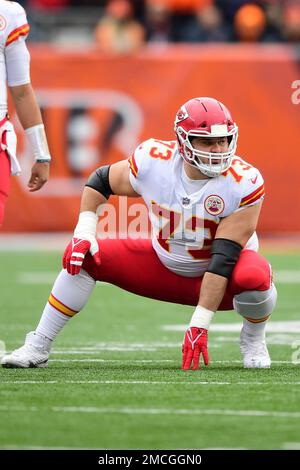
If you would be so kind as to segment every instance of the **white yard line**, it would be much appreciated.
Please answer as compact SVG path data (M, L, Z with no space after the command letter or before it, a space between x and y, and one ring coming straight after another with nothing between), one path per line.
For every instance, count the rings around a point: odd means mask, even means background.
M169 363L178 364L178 360L163 359L157 360L146 360L124 359L105 359L101 358L97 359L93 358L87 358L83 359L50 359L49 362L58 363L75 363L80 362L85 363L119 363L123 364L128 363L139 363L143 364L152 363L156 364L163 363ZM209 364L242 364L242 360L212 360ZM291 361L287 361L273 360L271 364L295 364Z
M145 352L157 352L159 348L146 347L139 349L132 347L133 348L127 347L128 348L122 347L111 347L103 347L98 349L94 351L74 350L54 350L50 353L52 354L81 355L79 354L86 355L96 355L102 352L108 351L113 352L140 352L138 351ZM222 346L219 344L210 344L209 347L210 348L218 349ZM171 347L177 349L182 347L181 343L176 346ZM164 349L170 348L170 346L160 347Z
M148 343L142 344L128 343L127 345L123 344L118 345L113 343L109 344L98 345L94 347L78 347L74 346L70 348L60 346L60 347L51 351L52 355L97 355L103 352L120 352L124 353L131 352L156 352L160 349L177 349L182 347L182 341L177 343ZM218 350L221 346L221 344L210 344L210 349L214 348ZM20 343L15 343L13 348L10 348L10 350L20 347Z
M53 353L58 354L93 354L104 351L120 351L124 352L129 351L129 352L133 351L137 352L148 351L156 351L157 349L161 349L180 348L182 344L181 342L175 343L166 343L158 345L150 342L143 344L137 344L131 343L118 345L113 343L100 345L91 348L87 347L77 348L76 345L69 349L63 347L59 347L53 350Z
M104 352L130 353L141 352L145 353L152 352L157 352L161 350L180 349L183 342L170 342L160 343L156 342L138 343L120 343L114 342L112 343L95 343L91 346L90 342L87 346L73 344L72 346L65 346L59 345L51 351L51 355L76 356L96 356ZM270 345L284 345L295 348L300 345L299 335L294 328L293 333L279 334L267 334L267 343ZM237 344L238 340L238 336L210 336L209 349L220 349L223 343L232 343ZM1 348L1 341L0 343L0 357L21 345L15 342L6 353L4 343ZM184 331L185 325L165 325L161 329L180 330ZM227 330L236 329L236 323L224 324ZM292 363L291 361L271 361L275 364L287 364ZM291 330L294 323L300 323L300 322L284 322L292 325L287 327ZM241 362L239 361L213 361L222 363L231 362ZM219 324L218 327L223 326L223 324Z
M75 363L79 362L84 363L121 363L119 364L128 363L140 364L163 363L175 363L179 361L165 359L159 360L136 360L124 359L126 360L118 359L100 359L88 358L86 359L50 359L49 362L60 363L70 363L75 362Z
M56 406L44 408L40 407L19 407L0 405L0 411L5 412L45 412L72 413L90 413L109 414L144 415L193 415L191 416L200 415L236 416L245 417L258 417L285 418L300 419L300 412L278 411L252 410L213 409L198 409L200 408L190 409L162 408L144 408L122 407L70 407Z
M69 384L108 385L210 385L232 385L234 386L239 385L243 386L256 385L262 386L263 385L283 385L281 386L290 385L300 385L300 381L288 382L284 381L280 382L270 381L272 382L247 381L233 382L225 381L221 382L215 381L174 381L128 380L63 380L65 381L51 380L40 381L34 380L14 380L8 381L1 381L0 386L3 385L64 385Z
M117 348L124 349L128 348L138 350L143 350L145 347L150 348L173 348L181 346L182 342L153 342L149 342L141 343L142 342L137 343L129 342L128 343L122 342L108 342L90 343L85 345L83 344L74 344L71 346L58 346L56 350L59 350L63 352L67 349L73 351L83 350L84 351L96 351L101 350L107 348Z

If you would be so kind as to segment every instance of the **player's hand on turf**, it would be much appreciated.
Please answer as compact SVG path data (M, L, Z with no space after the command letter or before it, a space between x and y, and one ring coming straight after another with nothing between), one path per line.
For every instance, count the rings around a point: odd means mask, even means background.
M182 370L189 370L193 362L193 368L191 369L195 370L199 369L200 354L202 354L205 366L207 366L209 362L209 358L207 348L207 330L202 328L194 327L189 327L186 332L184 338L182 349L183 356L182 363Z
M89 235L75 236L75 234L71 241L66 248L64 253L62 262L63 264L63 268L67 270L69 274L74 275L79 274L81 268L85 257L88 252L91 254L96 264L99 265L101 264L100 258L99 247L96 238Z

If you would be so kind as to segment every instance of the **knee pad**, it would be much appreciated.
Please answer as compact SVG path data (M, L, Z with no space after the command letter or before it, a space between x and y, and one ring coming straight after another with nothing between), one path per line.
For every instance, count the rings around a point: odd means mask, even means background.
M247 249L242 251L239 259L233 271L230 282L230 288L234 295L239 294L247 290L252 290L265 291L271 287L272 273L271 266L265 258L255 251Z
M239 294L234 296L233 300L233 304L235 311L245 318L250 321L255 322L265 321L270 315L274 309L276 304L277 296L277 291L275 286L272 282L270 289L262 291L254 290L250 291L245 291Z

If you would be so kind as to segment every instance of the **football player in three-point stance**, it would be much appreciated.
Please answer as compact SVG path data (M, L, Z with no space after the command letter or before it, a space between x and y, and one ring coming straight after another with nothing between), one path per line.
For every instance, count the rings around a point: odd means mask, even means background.
M1 359L3 367L44 367L47 363L52 342L70 318L84 308L97 280L111 283L136 294L160 300L194 306L195 310L183 340L183 370L198 369L201 353L207 366L209 360L207 346L207 333L214 314L217 310L236 310L243 318L240 343L245 368L269 368L271 363L265 341L265 325L276 303L276 292L269 263L257 252L258 242L255 232L264 194L264 181L258 170L235 155L238 135L238 129L227 108L214 98L192 98L182 106L176 115L175 124L176 141L147 140L136 149L129 160L98 168L90 177L83 192L79 219L72 239L63 256L63 269L56 280L36 330L27 334L24 346ZM110 239L98 241L96 237L97 217L96 212L99 205L105 203L111 194L131 196L142 196L148 207L153 230L153 239Z
M3 224L5 205L9 193L10 185L10 175L20 174L20 166L16 156L16 137L13 126L8 118L7 93L7 82L18 117L30 143L35 162L32 167L31 176L28 183L28 187L31 192L39 190L49 178L49 163L51 159L48 148L42 117L30 81L30 58L25 42L29 29L25 12L22 6L16 2L0 0L0 226Z

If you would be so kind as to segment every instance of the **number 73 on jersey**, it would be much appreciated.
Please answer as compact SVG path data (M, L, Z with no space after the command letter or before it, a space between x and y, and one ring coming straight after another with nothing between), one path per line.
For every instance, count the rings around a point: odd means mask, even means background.
M193 259L198 260L209 259L212 240L214 239L218 225L214 220L202 218L196 215L189 214L187 217L184 211L176 211L162 206L151 200L151 205L153 226L156 230L157 241L164 250L171 254L173 243L177 245L183 245L185 250Z

